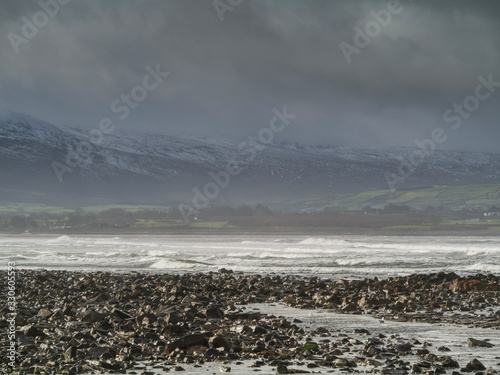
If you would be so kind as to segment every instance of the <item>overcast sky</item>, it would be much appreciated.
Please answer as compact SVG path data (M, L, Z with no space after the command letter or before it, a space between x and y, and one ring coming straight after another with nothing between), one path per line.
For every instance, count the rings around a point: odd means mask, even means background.
M96 128L103 117L111 118L118 128L169 134L223 134L236 139L246 139L269 125L273 108L286 108L297 118L275 139L314 143L350 144L363 147L413 146L415 139L429 138L436 127L443 128L448 138L439 148L499 152L500 128L500 86L486 100L477 100L479 107L468 116L456 130L443 120L443 113L475 93L479 75L500 82L500 1L484 0L401 0L398 10L377 34L372 13L388 9L387 1L321 0L241 1L240 5L232 6L220 17L212 0L102 1L72 0L46 18L38 14L38 33L26 39L22 26L42 10L38 1L0 0L0 107L37 116L60 126ZM147 73L146 66L158 66L170 75L122 120L110 108L112 102L141 84ZM373 27L369 45L350 55L348 62L340 46L342 42L354 46L355 27L366 31L367 24ZM236 4L238 0L220 0L220 4ZM484 98L489 92L485 88L479 91ZM469 109L477 103L469 97Z

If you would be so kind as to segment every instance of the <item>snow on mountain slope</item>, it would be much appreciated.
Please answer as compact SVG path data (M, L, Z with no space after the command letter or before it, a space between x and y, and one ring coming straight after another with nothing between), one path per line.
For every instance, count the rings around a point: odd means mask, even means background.
M241 174L232 178L231 184L224 193L224 199L234 201L242 197L253 197L264 200L273 196L300 196L326 193L347 192L388 188L384 173L398 173L402 158L408 160L414 158L415 149L397 148L377 150L342 147L321 147L280 144L263 145L244 154L238 150L239 143L224 139L187 136L172 136L118 131L106 136L100 144L88 143L88 131L62 129L32 117L7 111L0 111L0 189L25 188L25 184L37 192L101 197L105 196L109 199L117 199L181 201L190 197L194 188L201 188L212 180L208 173L226 170L227 162L236 162L242 169ZM411 186L500 182L500 155L449 151L434 151L400 184ZM79 165L66 174L63 182L59 183L52 168L52 162L67 164L67 157L85 141L91 152L79 159Z

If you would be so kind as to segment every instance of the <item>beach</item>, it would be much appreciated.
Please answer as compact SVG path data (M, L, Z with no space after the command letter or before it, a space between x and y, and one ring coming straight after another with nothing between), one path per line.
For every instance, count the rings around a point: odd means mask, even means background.
M245 275L221 268L218 272L178 275L164 274L17 270L17 308L15 317L19 342L17 350L19 373L61 374L147 370L147 363L159 371L178 370L184 366L203 366L207 363L214 363L222 369L237 366L247 367L245 371L265 366L286 374L294 368L304 370L372 371L387 374L466 372L479 372L498 367L498 345L500 278L492 275L481 275L462 277L452 273L424 274L385 279L331 280L314 277ZM435 347L423 337L406 336L414 324L435 325L443 345ZM460 337L461 342L450 341L450 332L463 332L460 328L473 330L476 337ZM348 325L330 323L339 313L353 317ZM375 333L374 326L390 327L391 334ZM296 313L301 309L309 311L308 315Z
M268 236L154 236L66 236L5 236L0 239L1 255L5 263L13 264L11 272L3 270L0 275L5 290L14 284L15 306L13 312L6 306L2 311L2 333L14 333L15 367L4 359L2 372L24 374L84 374L101 373L162 374L172 371L183 371L188 374L227 372L246 374L257 372L272 373L366 372L397 375L458 373L493 374L499 369L500 286L497 237L472 237ZM9 351L9 339L2 342Z

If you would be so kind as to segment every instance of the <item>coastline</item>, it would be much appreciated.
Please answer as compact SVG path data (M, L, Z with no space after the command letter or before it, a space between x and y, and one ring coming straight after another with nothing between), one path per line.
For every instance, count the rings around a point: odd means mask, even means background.
M167 369L177 366L203 364L213 362L228 366L243 360L284 369L296 365L308 372L316 368L351 371L356 367L371 366L385 374L405 374L419 368L424 372L426 361L434 368L451 369L449 359L443 359L445 354L417 343L419 338L412 342L410 337L396 340L390 337L375 337L361 331L357 332L350 345L321 339L337 332L303 326L297 321L275 316L269 311L265 314L252 309L254 303L281 304L296 308L357 316L371 317L375 320L403 322L410 325L416 322L436 325L473 326L486 330L500 329L500 276L482 275L462 277L452 273L422 274L384 279L332 280L304 276L248 275L221 269L217 272L178 275L166 274L57 271L17 269L17 308L16 323L21 344L18 349L20 373L72 374L96 371L114 371L137 370L145 361ZM464 371L477 371L466 363L458 363ZM6 280L6 272L1 271L1 279ZM484 348L487 352L496 349Z
M389 230L379 229L375 230L334 228L330 230L325 229L303 228L300 229L296 228L252 228L248 229L240 228L218 228L214 229L182 228L160 229L116 228L99 230L95 229L86 230L80 229L49 230L41 231L37 230L25 231L0 231L0 235L8 235L25 236L35 235L39 236L64 235L86 236L99 235L141 236L152 235L190 235L197 236L262 235L287 236L291 235L302 236L312 235L329 236L343 235L372 236L453 236L461 237L474 236L485 236L500 237L500 231L490 230L479 230L458 228L453 230Z

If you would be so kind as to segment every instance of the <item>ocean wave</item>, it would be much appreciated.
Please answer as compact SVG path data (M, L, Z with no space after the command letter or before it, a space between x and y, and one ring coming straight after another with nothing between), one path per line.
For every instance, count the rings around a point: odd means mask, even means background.
M161 257L168 256L179 255L179 252L170 250L147 250L147 254L150 256Z
M496 274L500 274L500 264L498 263L483 263L479 262L481 263L476 263L463 267L461 267L462 270L466 270L467 271L472 272L487 273L485 272Z
M71 237L66 235L62 235L54 239L50 239L45 242L49 243L53 243L70 242L75 240Z
M190 269L188 270L199 269L215 269L220 268L216 265L212 265L204 263L185 260L169 260L163 259L156 262L149 266L149 268L158 269L175 269L180 271Z
M337 239L319 238L311 237L306 239L299 242L299 244L304 245L315 245L328 246L332 246L345 245L350 243L346 240L342 239Z

